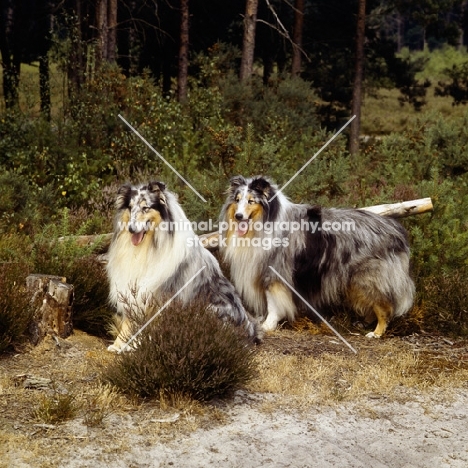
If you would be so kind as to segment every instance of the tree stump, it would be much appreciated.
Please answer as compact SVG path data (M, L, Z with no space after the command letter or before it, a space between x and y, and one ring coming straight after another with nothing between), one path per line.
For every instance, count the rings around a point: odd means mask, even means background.
M31 301L35 308L34 316L30 329L33 344L37 344L48 334L58 336L62 338L68 337L73 332L72 317L72 307L74 286L66 283L66 278L51 275L37 274L31 274L26 279L26 283L27 289L31 295Z

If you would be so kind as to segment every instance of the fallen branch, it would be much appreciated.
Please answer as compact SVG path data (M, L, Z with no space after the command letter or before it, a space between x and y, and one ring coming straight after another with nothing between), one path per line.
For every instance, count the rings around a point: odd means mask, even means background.
M368 211L385 216L399 218L428 212L433 210L433 206L431 198L420 199L391 204L386 204L360 208L362 210Z

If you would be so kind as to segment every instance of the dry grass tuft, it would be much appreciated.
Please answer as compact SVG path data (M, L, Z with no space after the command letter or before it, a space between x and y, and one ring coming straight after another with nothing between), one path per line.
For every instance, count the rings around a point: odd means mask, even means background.
M72 419L76 416L80 408L76 394L69 392L62 393L62 392L55 389L51 395L46 394L42 394L39 399L39 403L35 407L32 412L32 417L42 423L51 425L63 422L67 420Z
M108 385L98 384L94 391L88 393L83 395L84 403L83 407L84 415L84 423L89 427L93 427L102 426L104 419L110 415L113 411L113 409L117 402L118 396L115 389Z

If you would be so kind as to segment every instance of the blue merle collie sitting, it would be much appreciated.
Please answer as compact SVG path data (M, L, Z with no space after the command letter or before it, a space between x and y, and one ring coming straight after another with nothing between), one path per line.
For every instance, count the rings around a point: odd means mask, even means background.
M220 216L220 251L230 270L231 279L239 292L247 309L263 322L261 327L266 331L274 330L279 322L285 319L293 322L303 301L298 299L298 294L315 309L334 309L344 306L352 309L369 323L378 320L375 330L367 334L368 337L379 337L383 335L390 320L408 312L413 303L414 285L409 273L409 248L405 230L396 220L359 209L337 209L291 203L268 179L260 176L248 179L239 176L231 179L228 195Z
M174 194L167 190L163 182L151 182L143 185L124 185L119 189L116 201L117 212L114 225L114 235L109 249L107 271L110 287L110 303L116 307L118 315L122 318L120 332L114 343L108 349L115 352L121 351L126 345L125 339L129 337L131 326L127 308L134 306L140 310L144 309L152 300L171 299L175 294L182 305L201 300L208 302L210 308L222 319L244 328L249 337L255 341L257 337L256 323L249 318L234 287L224 276L215 257L201 245ZM189 282L198 271L198 274Z

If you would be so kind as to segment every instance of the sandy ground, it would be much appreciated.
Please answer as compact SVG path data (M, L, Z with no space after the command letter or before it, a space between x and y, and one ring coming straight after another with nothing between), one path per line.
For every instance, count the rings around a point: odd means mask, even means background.
M344 405L334 409L310 410L302 414L293 414L280 410L265 414L258 406L260 402L244 394L226 408L230 421L212 429L199 429L188 435L176 436L171 440L154 442L143 434L135 435L131 420L114 416L107 421L108 430L114 425L129 426L127 450L117 453L109 452L107 445L99 442L99 429L90 430L76 423L70 424L69 428L82 443L76 451L64 451L57 466L73 468L135 467L200 467L256 467L269 468L286 467L303 468L307 467L374 468L385 467L400 468L463 468L468 467L467 394L459 394L450 405L432 405L425 400L401 404L369 400L369 414L363 414L362 404L358 410L352 405ZM10 467L43 466L44 460L27 459L27 447L2 454L1 466ZM146 426L150 433L154 421ZM158 424L172 424L169 420Z
M202 468L206 467L237 468L317 467L364 468L372 467L411 468L468 468L468 392L466 388L454 389L450 397L442 399L428 394L423 395L410 388L402 388L402 398L397 402L377 393L357 402L337 403L331 406L314 406L302 411L292 410L286 399L271 394L237 391L233 399L211 403L208 417L178 412L173 408L161 413L155 407L135 406L111 413L100 427L88 427L81 416L57 425L41 425L31 419L26 412L15 411L16 421L8 417L19 396L12 394L3 379L4 387L0 387L0 401L3 405L0 415L0 468L44 467L91 468L117 467L128 468L153 467ZM63 355L64 361L55 361L50 369L75 362L80 353L74 343ZM14 375L25 366L29 356L17 356L8 361L10 375ZM90 355L103 343L94 343L85 351ZM42 356L48 352L41 349Z

